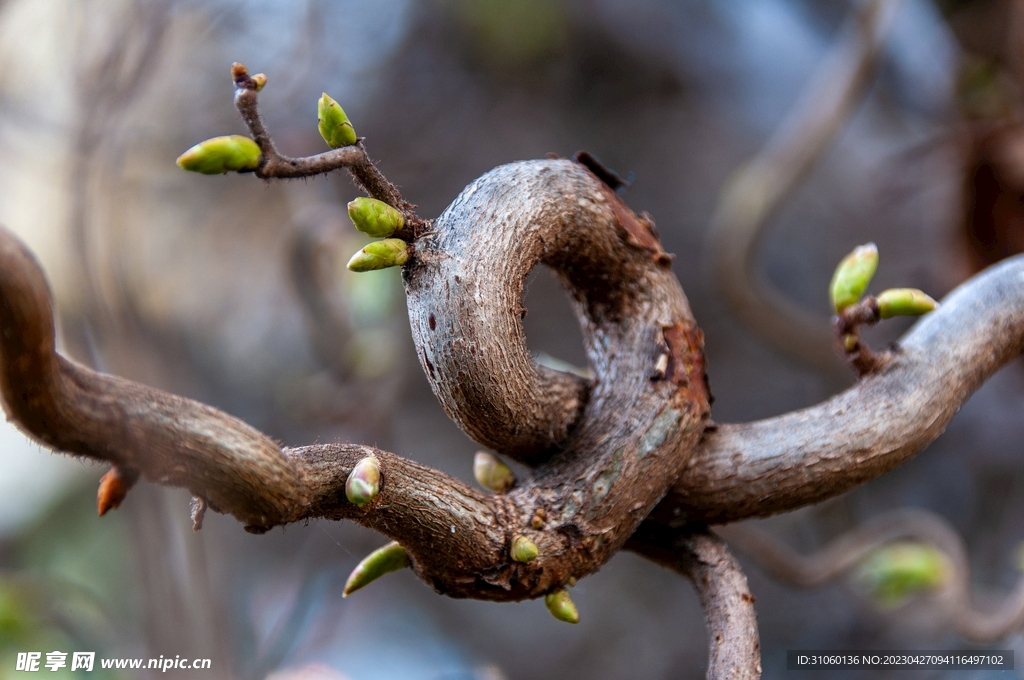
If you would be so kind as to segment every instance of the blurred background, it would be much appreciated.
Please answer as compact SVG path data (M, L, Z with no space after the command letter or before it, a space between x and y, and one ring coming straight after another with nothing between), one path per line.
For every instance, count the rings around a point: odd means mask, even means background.
M469 480L474 444L445 417L413 357L397 271L350 276L343 264L363 244L343 208L358 192L346 175L268 184L246 175L202 177L175 168L174 158L200 139L246 132L232 104L231 63L238 60L269 78L260 106L279 148L292 156L325 150L316 128L316 99L325 91L341 102L382 170L427 217L437 216L467 183L497 164L587 149L633 183L623 196L633 209L652 213L705 335L717 422L752 420L812 404L851 384L853 375L829 356L827 284L835 263L857 244L875 240L882 254L874 289L914 285L938 298L977 270L1024 248L1024 11L1011 0L849 2L845 0L104 0L0 1L0 221L28 242L47 271L56 301L63 351L84 364L213 404L291 445L342 439L374 444ZM385 538L353 525L319 521L251 537L232 518L209 514L202 532L192 533L186 492L140 483L118 511L96 518L95 489L104 468L49 453L6 424L0 430L0 678L13 677L16 651L96 651L98 657L209 657L213 670L178 673L187 677L365 679L702 678L708 653L702 615L689 582L630 553L621 554L573 590L583 622L571 627L555 621L540 603L500 604L443 599L405 571L341 600L348 571ZM887 509L910 506L938 512L958 529L968 546L977 601L998 602L1017 581L1024 527L1024 369L1018 360L988 382L929 451L886 477L816 507L754 524L805 554ZM766 678L784 677L787 648L959 649L970 646L949 632L927 596L881 607L854 578L810 591L776 582L742 555L757 602ZM527 292L529 342L536 353L585 366L579 330L553 275L537 270ZM783 182L738 249L720 246L733 226L724 207L750 199L735 179ZM792 304L772 314L795 341L746 313L726 291L753 280ZM894 341L907 325L892 321L868 334L876 347ZM856 19L876 10L885 14L867 38ZM1024 654L1024 636L1014 635L993 644ZM849 81L844 107L821 96ZM846 671L843 677L900 677L900 673ZM975 677L975 672L935 672L928 677ZM815 115L831 133L815 140ZM143 677L96 670L88 677Z

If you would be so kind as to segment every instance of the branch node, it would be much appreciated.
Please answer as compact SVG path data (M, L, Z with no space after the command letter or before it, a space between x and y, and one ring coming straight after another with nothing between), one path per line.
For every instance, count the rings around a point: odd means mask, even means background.
M97 510L100 517L104 516L109 510L118 508L124 500L128 492L137 482L139 478L139 473L133 470L114 466L101 477L97 495Z

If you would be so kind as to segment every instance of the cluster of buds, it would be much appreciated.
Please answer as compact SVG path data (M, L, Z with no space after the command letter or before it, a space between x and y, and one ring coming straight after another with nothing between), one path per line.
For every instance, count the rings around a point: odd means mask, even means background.
M348 203L348 215L358 230L372 237L384 239L369 244L353 256L347 266L351 271L362 272L403 265L408 260L409 252L406 242L397 238L389 238L405 225L404 215L391 206L374 198L360 197Z
M348 204L348 215L358 230L374 238L384 239L368 245L354 255L347 264L348 269L354 272L363 272L405 265L409 256L408 246L403 240L390 237L405 225L405 218L398 210L384 202L373 198L359 197ZM318 103L318 130L329 147L336 148L356 144L359 140L347 115L337 102L324 92Z
M877 269L879 257L876 244L870 243L856 248L840 262L833 275L829 289L831 303L837 314L835 321L840 346L848 360L862 376L875 370L880 366L880 359L862 342L858 332L858 327L865 324L874 324L880 320L898 316L919 316L932 311L938 307L938 303L920 290L907 288L885 290L877 296L863 297Z
M840 262L833 275L830 286L830 297L833 308L839 314L861 301L877 269L879 258L878 250L874 242L857 247ZM897 316L917 316L925 314L937 308L938 303L919 289L901 288L885 290L874 298L880 318L885 319Z
M382 201L370 198L359 198L348 204L348 212L357 229L374 238L383 239L368 245L353 256L347 266L353 272L363 272L405 265L410 255L408 243L399 238L389 238L405 226L404 214ZM252 139L238 135L211 138L189 149L177 159L177 164L183 169L204 174L223 174L229 172L251 172L259 169L263 158L260 146ZM324 92L317 104L318 131L328 146L334 149L358 144L359 139L349 118L338 102ZM244 86L259 92L266 85L267 77L258 73L247 80L244 66L236 64L233 72L237 85L241 77Z

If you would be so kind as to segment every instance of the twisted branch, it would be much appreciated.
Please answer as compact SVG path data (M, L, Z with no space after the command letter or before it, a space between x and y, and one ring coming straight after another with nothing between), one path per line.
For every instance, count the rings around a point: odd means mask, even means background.
M421 240L405 273L412 310L420 309L420 331L441 337L444 325L460 318L465 328L476 318L485 326L501 316L502 307L485 304L448 312L426 292L431 285L464 284L471 293L486 282L478 276L497 265L483 251L464 259L456 258L460 234L479 232L475 222L494 213L477 211L476 199L510 197L510 186L531 197L505 243L491 245L497 253L514 246L513 237L521 237L516 271L518 292L536 257L561 268L569 284L594 277L606 283L593 291L577 286L576 302L591 334L592 355L601 380L587 401L582 422L549 449L549 459L532 478L503 496L484 496L453 479L387 453L360 446L317 446L283 450L255 429L210 407L81 367L55 354L52 315L44 278L28 252L6 232L3 236L2 282L5 373L0 383L9 415L19 426L51 448L104 461L157 482L187 488L211 508L236 515L253 532L311 517L354 519L399 541L410 552L415 570L438 590L454 596L504 600L537 597L596 570L620 548L674 480L701 433L708 409L700 339L680 288L650 245L630 245L628 229L643 226L612 192L583 167L570 161L546 161L501 167L470 188L440 220L433 235ZM355 508L341 492L354 463L371 454L379 459L384 482L379 496L366 508ZM456 341L434 353L435 378L454 364L461 372L485 371L493 349L483 345L469 347ZM510 559L510 543L521 535L537 544L540 556L526 564ZM515 329L522 346L506 342L499 351L529 361L520 326ZM518 325L518 313L505 309L505 320ZM535 432L520 441L525 452ZM485 383L470 377L464 388ZM538 515L548 518L540 527L533 524ZM462 359L443 352L467 352ZM611 384L631 390L616 393Z
M912 330L886 363L849 390L815 407L750 424L709 427L701 336L648 218L635 216L590 170L569 160L518 163L496 169L467 188L428 232L420 233L404 272L416 351L445 410L475 439L535 467L534 475L505 495L487 496L437 471L370 447L340 444L283 449L257 430L208 406L79 366L55 353L52 311L45 281L36 261L10 233L0 231L0 390L9 419L49 448L111 463L125 480L138 473L155 482L189 488L203 506L236 516L252 532L313 517L354 520L403 544L418 575L443 594L503 601L537 597L593 572L625 545L662 562L689 552L699 556L696 581L709 577L703 599L714 628L716 604L746 590L726 554L715 555L682 539L703 523L720 523L792 509L842 493L901 464L938 436L963 402L991 373L1024 349L1024 258L1011 259L966 283ZM537 366L529 357L521 325L523 280L538 262L554 268L570 291L596 378L591 382ZM374 502L359 508L345 499L344 481L356 463L371 454L379 460L383 482ZM537 545L539 556L528 564L510 559L510 545L515 537L527 537ZM739 661L754 657L748 635Z

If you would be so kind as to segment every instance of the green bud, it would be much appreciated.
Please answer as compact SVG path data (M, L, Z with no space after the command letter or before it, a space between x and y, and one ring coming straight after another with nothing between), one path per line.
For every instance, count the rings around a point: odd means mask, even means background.
M474 477L481 486L497 493L505 492L515 484L515 475L510 468L495 456L487 452L481 451L475 454L473 469Z
M232 171L238 172L255 170L258 166L261 152L258 146L252 139L239 135L231 135L212 138L193 146L176 159L177 165L183 169L204 174L222 174Z
M365 197L360 197L348 203L348 213L353 223L358 230L372 237L379 238L387 238L404 226L405 222L403 215L397 210L382 201Z
M395 541L371 553L358 564L348 578L343 591L343 597L346 597L352 593L384 575L410 566L409 558L405 549Z
M880 317L885 319L897 316L917 316L925 314L934 310L938 307L938 303L924 292L917 289L905 289L887 289L877 296L877 300Z
M255 85L256 92L261 91L265 85L267 81L267 76L262 73L258 73L251 77Z
M345 489L348 500L358 506L362 506L371 502L379 494L380 482L380 469L378 460L372 455L363 459L354 467L347 480Z
M545 596L545 604L553 616L558 620L574 624L579 622L579 615L576 606L572 601L567 590L560 589L550 593Z
M929 544L913 542L898 542L882 547L870 555L862 565L858 573L859 580L866 584L874 597L884 607L891 608L899 605L912 594L938 589L946 583L950 575L950 564L944 553Z
M324 92L318 103L318 130L323 138L332 149L354 144L358 140L353 127L341 106L332 98Z
M830 286L830 295L832 304L836 312L840 312L847 307L854 304L860 300L877 269L878 261L878 250L873 242L856 248L840 262L833 276Z
M355 272L362 272L404 265L408 259L408 246L403 240L393 238L374 242L369 244L351 258L347 265L348 269Z
M523 563L527 563L535 559L538 555L538 548L536 544L524 536L514 536L511 549L511 556L514 561Z

